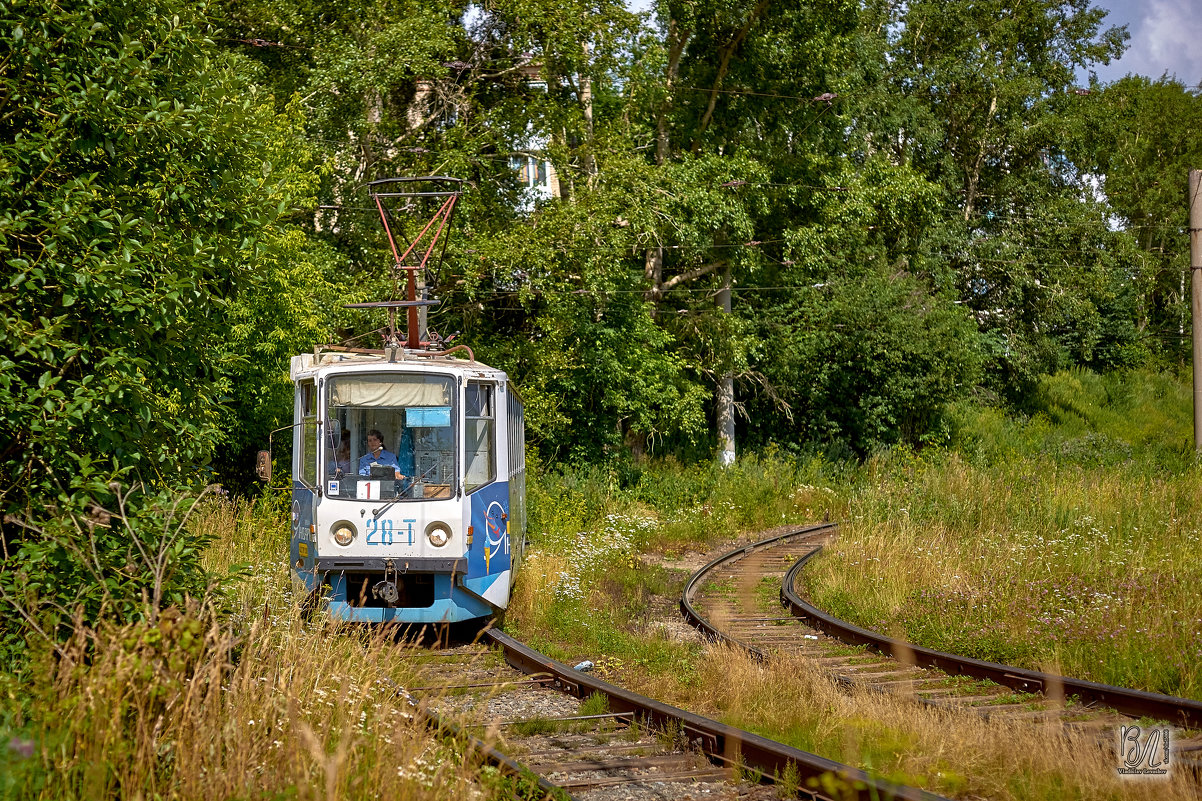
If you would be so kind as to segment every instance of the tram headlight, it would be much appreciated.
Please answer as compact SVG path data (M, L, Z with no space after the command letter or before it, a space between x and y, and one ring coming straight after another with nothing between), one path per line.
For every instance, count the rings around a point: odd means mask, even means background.
M354 525L346 521L340 521L331 528L332 535L336 543L341 546L347 546L351 544L355 538L357 533Z
M441 547L445 545L450 541L452 532L447 524L442 522L437 521L429 524L426 528L426 535L432 546Z

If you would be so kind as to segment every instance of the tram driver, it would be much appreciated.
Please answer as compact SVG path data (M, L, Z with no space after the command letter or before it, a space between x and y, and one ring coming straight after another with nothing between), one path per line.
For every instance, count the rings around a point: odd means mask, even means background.
M378 429L372 429L367 432L367 442L368 452L359 460L359 476L370 476L372 465L393 467L396 480L406 479L405 475L401 472L396 455L386 449L383 444L383 435Z

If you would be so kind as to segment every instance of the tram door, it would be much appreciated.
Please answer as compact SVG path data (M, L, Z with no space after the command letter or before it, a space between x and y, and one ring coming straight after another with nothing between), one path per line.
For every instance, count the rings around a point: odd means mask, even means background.
M511 563L511 550L508 533L508 485L499 474L500 455L498 444L497 384L493 382L471 380L464 385L464 488L470 513L470 524L474 532L469 554L468 577L464 585L500 609L507 605Z
M311 570L315 557L315 536L312 531L318 497L318 452L317 392L314 380L305 380L296 384L293 436L293 500L291 510L292 536L290 545L291 564Z

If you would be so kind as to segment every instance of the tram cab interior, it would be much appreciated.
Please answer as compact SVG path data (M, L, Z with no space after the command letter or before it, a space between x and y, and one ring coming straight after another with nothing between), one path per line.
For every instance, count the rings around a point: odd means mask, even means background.
M328 422L324 427L324 487L328 497L338 499L377 500L449 499L487 483L496 476L496 453L492 444L495 432L494 387L488 383L468 382L465 393L465 486L460 486L455 454L459 451L454 421L458 419L454 378L428 374L372 374L333 375L328 384ZM382 450L370 451L369 444L377 437Z
M329 413L325 433L325 483L328 497L367 500L451 498L456 494L454 380L447 376L403 374L395 375L337 375L329 380ZM377 451L370 451L369 446L378 436Z

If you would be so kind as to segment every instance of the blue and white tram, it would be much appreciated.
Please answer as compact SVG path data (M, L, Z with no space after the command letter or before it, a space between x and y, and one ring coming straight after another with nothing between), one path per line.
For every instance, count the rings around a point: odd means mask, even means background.
M505 610L525 541L524 419L521 401L505 373L475 361L397 348L374 353L325 351L293 357L290 374L295 384L291 569L295 590L303 597L323 600L333 618L355 622L450 623L491 616Z

